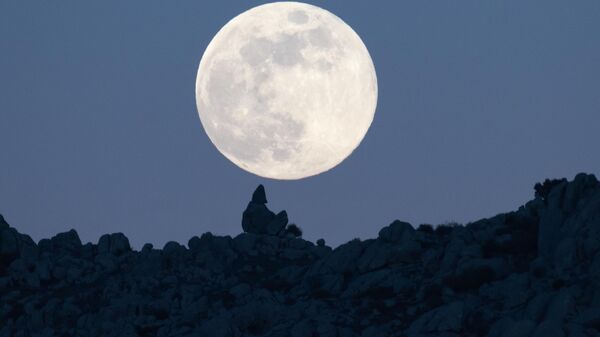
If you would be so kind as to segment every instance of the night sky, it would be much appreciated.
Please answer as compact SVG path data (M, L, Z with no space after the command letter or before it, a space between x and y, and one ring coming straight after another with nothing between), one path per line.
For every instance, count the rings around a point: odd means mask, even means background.
M207 232L235 236L241 232L241 215L257 184L265 184L270 208L276 212L286 208L291 221L299 225L308 240L323 238L333 247L351 239L375 237L380 228L399 218L416 226L422 223L467 222L514 209L533 197L533 184L546 178L573 177L577 172L600 173L600 1L524 1L346 1L310 2L339 16L361 36L373 59L378 76L379 98L375 119L363 142L345 162L322 175L294 181L268 180L243 171L220 154L203 131L196 108L194 88L198 63L211 38L229 19L263 2L247 1L99 1L67 1L0 1L0 211L9 223L36 241L74 227L84 242L96 242L102 233L124 232L137 250L147 241L158 247L171 240L186 243L190 237Z

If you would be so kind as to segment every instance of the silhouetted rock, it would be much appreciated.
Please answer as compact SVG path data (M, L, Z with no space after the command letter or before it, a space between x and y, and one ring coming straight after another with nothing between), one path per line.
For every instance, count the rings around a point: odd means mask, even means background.
M562 184L563 183L567 183L567 180L563 178L564 179L547 179L542 183L536 183L534 187L535 193L535 197L539 197L545 200L547 199L552 189L558 185Z
M242 227L244 232L256 234L278 235L282 233L288 222L287 212L282 211L276 215L267 208L266 205L267 201L263 185L259 185L252 195L252 198L242 216Z
M387 242L397 242L406 240L410 240L414 237L414 233L415 229L409 223L396 220L388 226L383 228L379 232L379 239L383 240Z
M115 233L111 234L106 234L101 236L98 243L98 253L108 253L116 255L120 255L131 250L131 248L128 240L123 233Z
M267 209L264 187L258 186L243 216L244 232L233 238L206 233L190 238L186 247L171 240L160 250L147 243L139 252L131 250L127 237L120 233L103 235L97 244L82 244L74 229L36 242L8 225L0 215L0 336L226 336L361 337L365 336L448 337L553 337L591 337L600 335L600 185L593 175L578 174L573 181L558 180L536 185L536 198L514 211L465 225L420 226L416 231L410 224L396 220L380 230L377 238L364 240L355 239L332 250L321 238L314 244L295 235L284 210L276 215Z
M51 243L54 249L63 250L74 252L78 251L82 248L82 244L80 239L77 233L73 228L67 232L57 234L51 239Z
M288 217L286 211L280 211L267 225L267 234L272 235L278 235L282 233L286 226L288 222Z
M263 185L261 184L260 184L253 193L251 201L252 203L261 204L266 204L267 202L265 190Z

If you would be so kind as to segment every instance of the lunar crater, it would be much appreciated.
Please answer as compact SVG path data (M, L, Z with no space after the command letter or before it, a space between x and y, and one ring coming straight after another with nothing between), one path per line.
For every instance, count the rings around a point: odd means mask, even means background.
M303 24L307 23L309 18L307 14L304 11L300 10L296 10L291 12L288 14L288 20L294 23L299 24Z

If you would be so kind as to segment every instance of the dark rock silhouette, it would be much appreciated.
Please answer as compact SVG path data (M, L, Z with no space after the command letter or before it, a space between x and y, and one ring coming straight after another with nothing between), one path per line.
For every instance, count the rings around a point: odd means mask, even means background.
M267 203L266 194L264 187L261 183L253 193L251 201L252 203L261 204L265 204Z
M282 233L288 223L288 219L286 211L282 211L276 215L266 207L267 199L263 185L259 185L252 195L252 198L242 216L242 227L244 232L256 234L278 235Z
M8 225L0 215L0 336L273 336L312 337L405 336L410 337L503 336L564 337L600 336L600 184L593 175L578 174L573 181L551 180L535 186L536 197L515 211L480 220L466 225L421 226L416 230L408 223L397 220L381 229L376 239L353 240L332 250L321 238L316 245L286 232L287 215L284 211L276 215L267 209L264 187L257 188L243 216L244 232L234 238L217 236L207 233L191 238L186 247L171 240L160 250L147 243L140 251L132 250L126 237L119 233L103 235L97 244L83 244L74 230L35 242Z

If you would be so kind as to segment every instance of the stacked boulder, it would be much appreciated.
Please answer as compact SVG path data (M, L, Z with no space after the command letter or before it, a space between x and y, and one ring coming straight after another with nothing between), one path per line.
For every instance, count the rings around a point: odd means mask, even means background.
M285 228L288 223L288 217L285 210L275 214L266 207L267 200L265 190L263 185L259 185L252 195L252 198L243 214L242 221L242 227L245 232L255 234L280 235L283 233Z
M287 215L283 212L276 215L267 208L264 187L258 187L242 217L243 232L235 237L206 234L191 238L186 246L170 241L160 250L147 243L140 251L132 250L126 237L119 233L102 236L97 244L83 244L74 230L35 242L11 227L0 216L0 336L218 336L366 337L377 336L420 337L504 337L517 336L540 337L600 337L600 184L593 175L579 174L572 180L549 180L536 186L535 198L513 212L500 214L465 225L414 226L398 220L381 229L377 238L351 241L333 249L320 239L316 245L299 237L286 235Z

